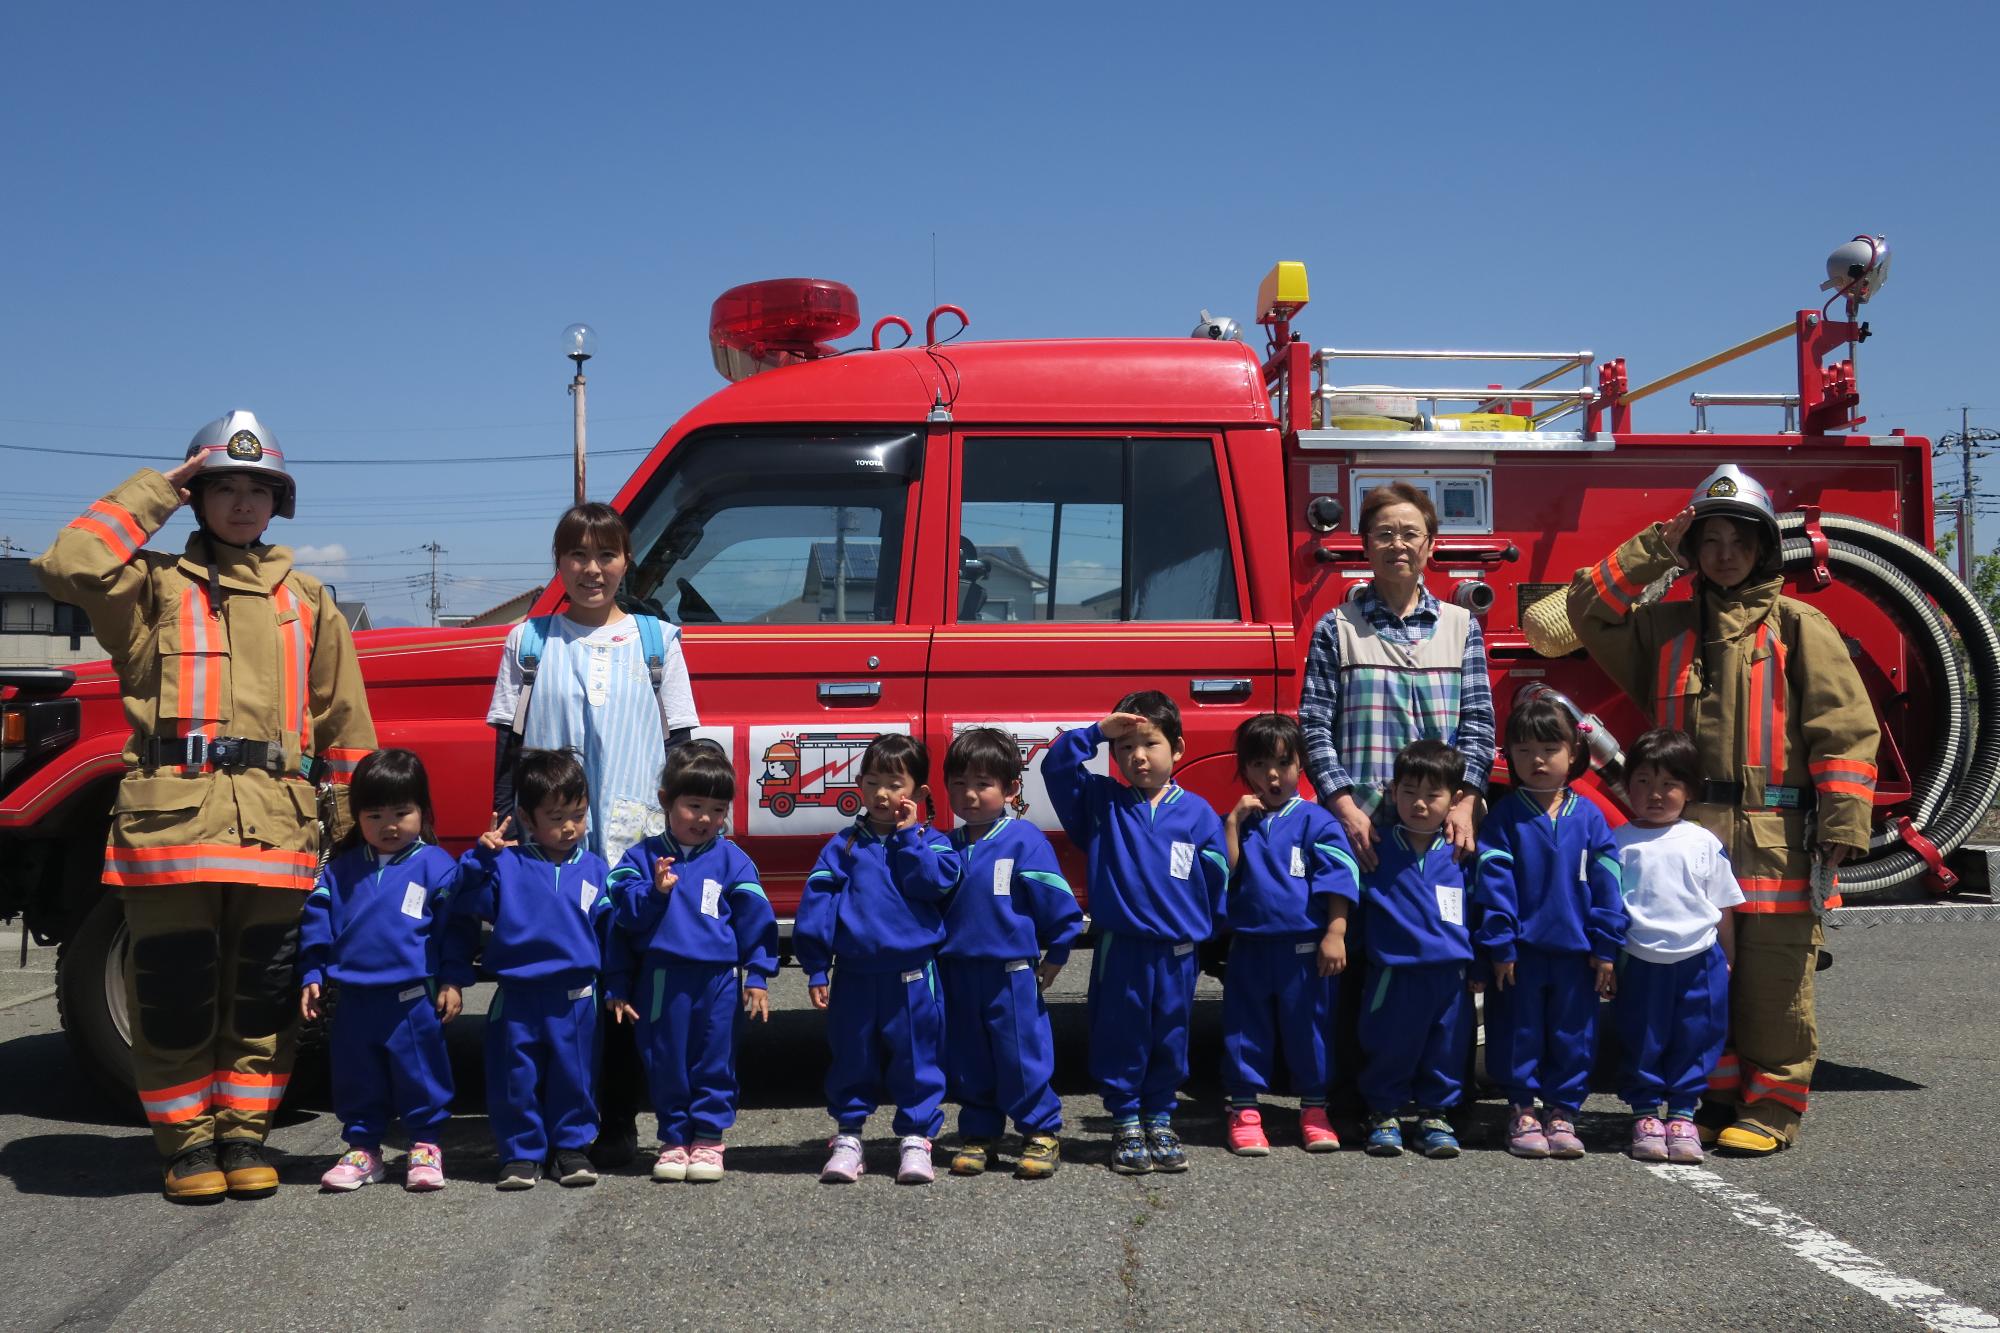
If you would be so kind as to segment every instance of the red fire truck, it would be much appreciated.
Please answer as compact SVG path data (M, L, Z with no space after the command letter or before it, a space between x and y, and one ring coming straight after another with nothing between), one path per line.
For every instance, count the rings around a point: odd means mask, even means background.
M1615 810L1618 745L1646 722L1538 605L1645 523L1668 516L1719 461L1740 462L1767 486L1782 512L1793 592L1823 607L1844 630L1884 724L1875 852L1843 875L1847 916L1994 910L1953 877L2000 781L2000 708L1972 720L1968 687L2000 689L2000 641L1965 589L1926 552L1933 514L1929 442L1861 429L1851 350L1869 333L1857 315L1887 269L1880 238L1860 238L1829 261L1831 299L1728 351L1646 385L1586 349L1540 352L1332 347L1307 343L1292 327L1308 296L1304 266L1280 263L1258 294L1262 356L1206 311L1195 337L964 342L965 312L940 306L916 340L907 320L885 315L862 347L831 346L860 326L859 300L841 284L803 279L748 284L717 300L710 329L717 366L731 382L671 426L615 497L637 543L625 600L680 623L704 726L744 773L733 822L785 916L826 833L843 822L847 756L885 730L917 733L939 754L960 726L995 723L1037 743L1102 716L1126 690L1159 687L1181 701L1187 726L1183 783L1223 807L1234 795L1231 732L1251 713L1295 709L1312 626L1367 573L1352 519L1367 488L1397 478L1428 489L1443 519L1430 586L1483 617L1499 711L1526 689L1555 690L1592 719L1599 799ZM0 799L0 910L61 949L60 994L65 1024L85 1064L112 1081L126 1077L121 910L100 885L102 847L125 734L112 670L98 664L73 672L6 672ZM357 637L381 742L416 748L436 774L441 838L459 848L485 827L492 737L483 720L505 628L377 630ZM1693 430L1640 429L1634 404L1720 361L1784 342L1793 350L1784 393L1693 397ZM1760 430L1712 428L1711 411L1761 411ZM1031 772L1028 817L1054 827ZM558 610L561 585L551 580L530 614ZM1495 366L1527 367L1503 389L1488 381ZM1379 384L1397 366L1414 384Z

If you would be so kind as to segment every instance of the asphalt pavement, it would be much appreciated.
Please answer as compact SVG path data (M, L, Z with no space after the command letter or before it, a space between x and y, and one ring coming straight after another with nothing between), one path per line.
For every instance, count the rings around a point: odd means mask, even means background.
M2000 1040L1993 1017L2000 928L1850 928L1831 940L1837 966L1820 976L1823 1058L1804 1144L1773 1159L1649 1170L1619 1156L1627 1125L1615 1099L1594 1095L1581 1120L1591 1155L1579 1162L1516 1162L1498 1148L1502 1108L1491 1099L1460 1111L1466 1155L1453 1162L1302 1153L1289 1101L1271 1108L1273 1156L1240 1160L1225 1153L1214 1069L1219 1005L1209 982L1198 1010L1196 1072L1179 1116L1194 1159L1187 1175L1122 1178L1106 1169L1105 1118L1083 1079L1083 953L1053 991L1067 1130L1062 1172L1033 1184L1002 1175L897 1187L886 1112L870 1123L868 1175L849 1188L815 1182L829 1126L820 1099L824 1039L796 969L781 976L773 1022L742 1037L743 1110L719 1185L654 1185L641 1164L590 1189L498 1194L479 1093L477 1016L454 1026L460 1112L445 1141L449 1188L411 1197L392 1184L323 1197L315 1180L341 1148L321 1069L306 1062L272 1139L286 1185L273 1200L184 1209L161 1201L149 1135L70 1076L43 950L0 963L0 1248L8 1278L7 1325L22 1328L518 1328L784 1326L1170 1328L1174 1327L1862 1329L1995 1326L2000 1304L1999 1196L1985 1148L2000 1140Z

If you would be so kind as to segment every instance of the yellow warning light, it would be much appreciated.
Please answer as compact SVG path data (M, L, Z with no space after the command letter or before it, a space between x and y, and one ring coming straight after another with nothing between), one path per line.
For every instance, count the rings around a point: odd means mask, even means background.
M1262 281L1258 292L1256 323L1267 325L1289 320L1308 304L1308 279L1305 265L1298 261L1279 261Z

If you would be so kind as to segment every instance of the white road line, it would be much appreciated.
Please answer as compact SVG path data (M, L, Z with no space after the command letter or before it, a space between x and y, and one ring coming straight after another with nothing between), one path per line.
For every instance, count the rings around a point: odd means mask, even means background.
M1765 1233L1814 1266L1921 1321L1927 1328L1958 1333L1967 1330L2000 1329L2000 1318L1977 1307L1957 1303L1943 1290L1901 1275L1804 1218L1768 1202L1711 1171L1691 1166L1651 1165L1647 1169L1660 1178L1685 1185L1730 1213L1737 1222Z
M0 1010L7 1010L51 997L56 994L56 988L52 986L44 989L0 1003Z

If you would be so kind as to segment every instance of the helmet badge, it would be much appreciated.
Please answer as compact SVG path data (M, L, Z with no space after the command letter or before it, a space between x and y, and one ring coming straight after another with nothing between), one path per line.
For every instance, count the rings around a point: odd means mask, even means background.
M1708 497L1719 498L1727 498L1736 496L1738 492L1737 484L1733 479L1727 476L1718 476L1708 487L1705 493Z
M240 430L230 437L226 447L228 456L233 460L254 462L262 459L264 450L261 443L255 434L247 430Z

